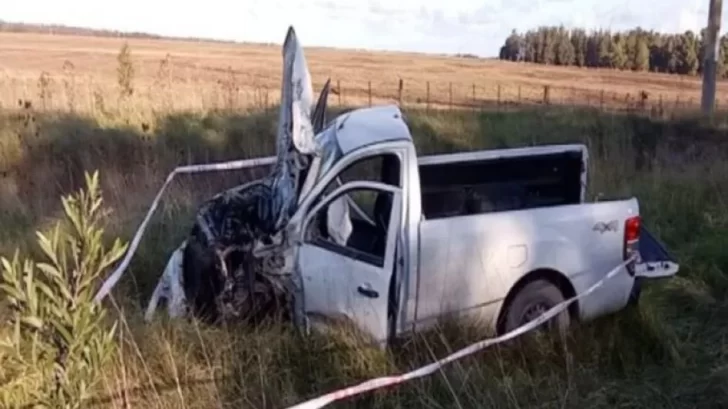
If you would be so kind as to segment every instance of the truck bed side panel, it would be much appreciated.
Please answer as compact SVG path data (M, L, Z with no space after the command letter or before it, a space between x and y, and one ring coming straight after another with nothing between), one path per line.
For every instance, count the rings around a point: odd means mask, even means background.
M417 322L419 328L428 326L431 318L450 313L462 314L483 319L493 325L504 299L513 285L527 273L542 269L549 269L562 273L570 279L577 293L585 290L622 261L624 220L629 216L638 214L638 202L634 199L457 217L422 221L420 229L421 247L420 251ZM624 307L633 279L625 271L584 301L581 306L582 317L587 318Z

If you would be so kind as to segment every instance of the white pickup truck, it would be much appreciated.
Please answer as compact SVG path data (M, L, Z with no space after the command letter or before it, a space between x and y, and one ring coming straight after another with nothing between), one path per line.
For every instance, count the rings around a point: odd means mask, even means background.
M634 198L596 203L584 203L588 155L584 145L561 145L492 150L418 157L407 124L396 105L356 110L337 118L326 130L337 143L341 155L304 198L289 225L296 270L302 281L303 310L308 320L324 322L337 317L345 318L381 342L408 332L425 329L451 315L480 319L500 334L516 328L564 300L582 292L638 250L642 259L631 265L556 319L564 326L572 319L587 320L621 309L638 297L641 278L672 276L679 267L640 223L638 200ZM347 195L351 220L320 221L342 212L328 212L328 207Z
M344 319L382 343L405 333L427 329L441 319L451 317L477 318L499 333L512 330L560 302L583 292L616 266L635 256L640 256L594 292L572 304L570 309L551 321L565 327L572 320L589 320L621 309L639 297L640 282L644 279L676 275L679 267L642 225L636 198L585 204L588 155L584 145L560 145L479 151L418 157L407 122L397 105L388 105L352 110L325 124L328 82L314 107L309 73L294 31L290 29L284 45L284 68L277 157L179 168L166 180L165 188L175 174L273 165L272 176L222 192L201 206L189 237L172 256L150 302L147 315L150 319L159 300L166 297L171 315L178 316L190 309L197 314L228 315L252 310L284 294L286 308L299 325L323 323ZM126 268L161 197L160 192L131 244L128 255L98 292L96 300L104 299Z

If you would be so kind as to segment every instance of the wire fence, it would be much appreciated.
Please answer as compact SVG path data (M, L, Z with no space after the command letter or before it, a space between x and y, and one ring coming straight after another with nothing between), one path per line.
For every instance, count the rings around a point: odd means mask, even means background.
M567 87L549 84L467 83L460 81L406 81L402 79L351 80L333 79L329 102L331 106L347 107L368 106L386 103L396 103L405 108L463 110L508 110L523 107L554 106L587 107L611 112L638 111L655 116L673 116L698 113L700 106L700 89L682 86L683 90L669 90L663 93L648 89L633 89L626 92L624 86L610 89L582 86ZM214 110L238 110L248 108L270 107L278 103L280 91L279 86L271 86L276 82L273 77L263 84L240 82L233 79L203 80L190 79L173 81L147 78L135 85L134 95L122 99L115 81L99 81L92 77L75 77L43 75L38 79L0 77L0 109L22 108L31 105L37 110L108 113L130 106L138 112L159 112ZM719 95L716 109L728 108L728 99L721 100ZM316 82L313 87L317 90L323 86L323 82Z
M374 88L370 80L365 87L348 87L337 80L333 89L339 105L347 105L347 101L356 101L360 105L371 105L383 99L405 106L429 109L507 109L511 107L534 106L556 106L591 107L606 111L644 111L660 115L671 114L694 113L700 109L699 92L662 94L643 90L628 92L594 88L567 87L550 85L476 84L466 84L450 82L416 84L407 88L401 79L396 86L390 89ZM717 106L728 106L728 100L717 101Z

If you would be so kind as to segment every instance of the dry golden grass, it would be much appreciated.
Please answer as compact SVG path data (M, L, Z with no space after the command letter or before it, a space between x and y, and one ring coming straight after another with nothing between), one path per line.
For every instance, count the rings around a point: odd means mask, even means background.
M576 328L565 344L551 343L492 349L449 365L436 375L350 401L337 407L411 408L532 407L600 408L669 406L679 408L728 407L725 342L728 337L728 268L727 153L724 128L705 128L689 121L658 121L590 110L523 110L519 112L429 112L406 109L418 151L428 153L548 143L581 142L590 146L590 197L637 195L648 225L661 237L683 266L677 278L647 287L641 306ZM83 170L99 169L106 203L114 210L106 233L129 240L165 177L175 166L273 154L276 109L253 113L214 111L214 107L233 108L276 102L281 67L280 48L171 41L130 40L136 71L132 107L154 120L150 127L127 126L117 114L117 55L123 40L88 37L0 34L0 254L7 255L17 248L30 253L34 230L45 230L60 213L59 196L78 188ZM414 337L385 352L362 346L346 333L301 339L287 326L274 325L256 330L245 328L212 328L181 320L171 322L162 316L150 324L141 322L142 311L171 251L187 235L195 208L214 193L264 174L265 169L179 178L165 197L114 300L109 307L121 321L117 349L90 407L131 408L281 408L368 378L402 372L425 364L485 335L468 327L448 328ZM395 98L398 78L404 78L406 104L425 97L428 80L432 99L449 104L449 84L452 80L455 102L470 98L474 82L477 98L497 99L497 85L501 84L501 101L517 100L519 85L522 98L541 99L544 83L553 86L552 98L566 102L598 104L602 87L622 95L643 89L668 101L698 99L698 80L656 75L573 69L413 55L306 49L316 88L328 77L341 81L341 104L368 103L368 83L371 79L374 104ZM20 114L1 109L17 105L17 99L32 100L33 106ZM79 113L41 112L43 90L47 109L76 109ZM159 73L160 60L171 54L171 71ZM23 393L13 397L20 407L31 401ZM644 154L655 167L637 166ZM42 72L48 72L46 85L38 87ZM100 116L100 99L111 112ZM73 74L63 68L66 60L74 65ZM231 66L236 79L231 82L226 67ZM232 92L234 107L227 106Z
M451 364L433 376L329 407L398 409L421 408L652 408L662 401L662 406L682 409L728 407L725 342L728 336L727 219L728 164L725 131L703 128L694 123L656 123L649 119L587 110L555 109L513 112L425 111L406 110L418 152L427 153L546 143L582 142L590 145L590 198L603 191L606 198L637 196L648 227L664 241L683 266L677 278L646 286L642 306L575 328L566 343L540 342L491 349ZM124 279L113 294L117 303L104 303L120 321L117 348L89 407L126 409L209 408L284 408L315 396L374 377L400 373L428 363L487 335L475 328L446 326L436 331L405 339L387 352L362 345L347 331L325 337L299 338L289 325L272 325L261 328L214 328L183 320L169 321L161 313L153 323L143 323L140 317L170 253L188 233L195 209L215 192L264 174L265 169L249 172L214 173L178 178L161 204ZM166 175L174 166L271 154L274 148L275 108L259 114L215 112L166 114L149 133L126 125L107 126L90 117L63 113L29 113L32 119L0 111L0 255L10 255L17 246L27 255L35 248L33 231L46 230L60 211L59 197L78 188L82 171L99 169L106 204L114 210L106 230L109 236L129 240ZM639 151L649 152L655 167L637 169ZM31 402L25 394L13 395L18 408ZM0 337L11 328L0 325ZM3 382L0 364L0 390Z
M486 60L413 54L306 48L308 61L317 90L329 76L341 94L330 102L350 106L399 100L398 81L403 79L402 103L446 106L499 101L504 104L511 102L536 103L544 100L544 86L550 86L550 103L626 108L636 104L639 93L644 90L649 94L649 105L662 106L665 111L695 108L699 102L700 78L648 73L619 72L614 70L567 68ZM225 106L236 108L274 104L278 98L281 67L281 50L279 45L250 45L160 40L128 39L135 65L135 106L142 111L150 111L163 105L170 110L197 110ZM66 109L72 104L79 111L99 110L99 99L103 99L105 107L113 107L118 96L116 57L124 39L61 35L0 33L0 107L15 106L19 99L44 99L45 108ZM718 92L719 105L728 103L728 99L720 100L728 89L728 83L720 83ZM160 62L169 54L168 69L160 68ZM48 82L40 87L42 72L47 72ZM63 69L67 61L73 65L73 70ZM46 98L40 97L42 87Z

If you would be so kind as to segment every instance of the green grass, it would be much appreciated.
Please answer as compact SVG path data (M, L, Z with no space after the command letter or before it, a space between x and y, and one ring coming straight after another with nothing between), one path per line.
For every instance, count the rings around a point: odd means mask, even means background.
M665 122L579 110L492 112L406 112L420 153L428 153L549 143L584 142L591 148L589 199L638 196L647 227L661 238L683 266L677 278L647 286L639 310L627 310L574 329L565 344L553 340L531 339L488 350L458 362L432 376L397 388L368 394L332 407L430 408L617 407L714 408L728 405L728 251L728 132L693 121ZM255 330L240 328L212 328L185 321L170 322L163 316L148 326L140 316L169 255L191 226L191 215L198 203L215 192L266 173L264 169L180 177L165 199L110 307L122 320L119 352L106 372L96 402L100 407L189 408L281 408L328 391L376 376L400 372L425 364L484 336L477 328L450 325L402 342L387 353L362 346L349 331L301 340L290 327L274 324ZM83 186L83 171L99 169L105 201L114 211L107 234L129 240L167 174L177 165L273 154L276 112L171 114L143 126L60 114L0 113L0 254L9 255L16 248L35 252L33 231L46 229L61 212L60 196ZM29 402L18 396L19 405Z

